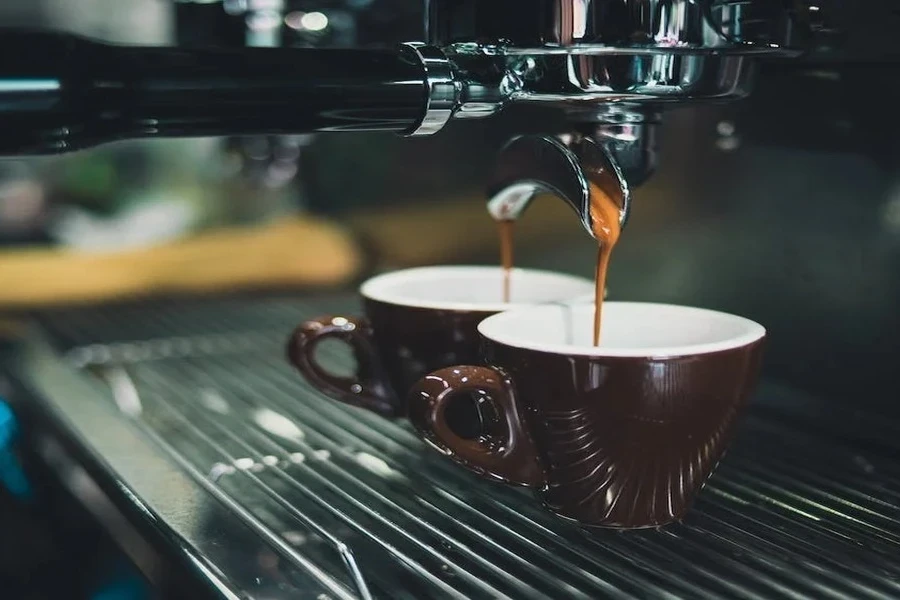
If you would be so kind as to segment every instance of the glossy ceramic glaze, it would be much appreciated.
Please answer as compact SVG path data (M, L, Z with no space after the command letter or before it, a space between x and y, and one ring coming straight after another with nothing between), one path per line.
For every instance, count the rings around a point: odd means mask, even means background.
M365 317L325 316L305 322L296 329L288 345L289 358L309 382L334 399L370 409L389 417L406 416L406 393L417 380L432 370L460 363L478 363L480 340L477 327L486 317L526 304L565 301L590 294L593 284L589 280L567 275L534 270L514 269L511 278L511 303L502 302L503 274L499 267L444 266L410 269L376 277L361 286ZM353 347L358 367L357 375L352 378L335 377L320 367L314 357L316 343L327 337L342 339ZM459 427L466 427L467 416L458 413ZM473 418L479 418L479 413L469 411Z
M540 311L525 312L520 319L509 313L485 321L481 326L484 363L492 366L464 365L437 370L418 382L410 393L410 417L416 427L434 446L460 463L486 477L533 486L549 511L587 525L627 528L657 526L682 518L725 451L735 422L757 378L764 335L763 328L747 320L702 310L693 322L678 316L698 309L645 305L651 311L672 309L673 331L659 333L668 320L636 316L620 328L607 328L608 347L564 342L564 322L549 322ZM476 437L460 435L445 418L445 412L461 395L476 395L492 403L498 426ZM583 338L591 331L588 310L570 317ZM622 316L622 306L638 304L610 302L605 309L604 324ZM733 331L706 325L705 313L736 325ZM692 345L676 346L678 339L691 339ZM552 336L561 336L557 345L552 344Z

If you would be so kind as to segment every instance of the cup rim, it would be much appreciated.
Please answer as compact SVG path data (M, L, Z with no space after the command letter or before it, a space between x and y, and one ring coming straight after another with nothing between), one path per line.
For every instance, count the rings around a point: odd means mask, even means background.
M480 322L477 329L483 338L506 346L548 354L602 358L609 357L638 358L664 358L700 355L746 347L764 338L766 334L766 328L758 323L747 318L721 311L684 305L648 302L612 301L604 301L604 311L611 307L624 305L654 307L706 315L720 319L724 318L740 324L745 329L742 333L721 341L692 344L654 347L619 347L589 346L573 344L546 344L529 340L495 331L501 325L507 321L518 319L529 320L528 313L537 310L545 310L547 306L529 306L512 309L492 316ZM571 306L589 306L593 309L593 299L589 302L570 303Z
M415 278L445 282L448 276L459 276L466 273L476 276L502 276L502 267L485 265L433 265L397 270L377 275L363 282L359 288L360 295L366 299L391 305L436 310L496 313L529 306L540 305L542 302L471 302L410 299L402 294L392 292L390 288L403 281ZM586 278L570 274L541 269L515 267L511 270L513 278L526 276L543 278L550 284L584 284L584 291L564 298L549 301L545 303L579 301L593 297L594 282Z

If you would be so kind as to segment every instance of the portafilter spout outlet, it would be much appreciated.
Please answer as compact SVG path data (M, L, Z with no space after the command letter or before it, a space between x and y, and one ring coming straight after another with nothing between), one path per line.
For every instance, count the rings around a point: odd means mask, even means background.
M640 184L652 171L655 165L654 124L629 125L600 123L582 127L580 131L552 136L528 135L515 137L501 149L488 190L488 211L495 220L517 220L537 195L547 193L560 198L573 208L586 231L594 238L594 216L591 211L594 194L602 193L612 198L619 208L620 224L623 228L628 220L631 203L631 183Z

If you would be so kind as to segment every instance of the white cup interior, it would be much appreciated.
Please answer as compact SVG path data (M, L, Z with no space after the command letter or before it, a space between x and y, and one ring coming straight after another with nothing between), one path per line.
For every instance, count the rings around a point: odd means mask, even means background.
M506 345L553 353L600 356L668 356L691 355L718 351L745 346L765 336L764 326L746 318L706 309L664 304L628 302L603 302L600 346L593 346L594 302L582 302L519 308L487 318L479 326L480 333L487 338Z
M502 311L517 306L567 301L592 297L594 285L590 280L572 275L531 269L512 269L510 279L510 303L503 302L503 269L498 266L436 266L400 270L377 276L363 283L359 291L364 297L389 304L436 309L467 311Z

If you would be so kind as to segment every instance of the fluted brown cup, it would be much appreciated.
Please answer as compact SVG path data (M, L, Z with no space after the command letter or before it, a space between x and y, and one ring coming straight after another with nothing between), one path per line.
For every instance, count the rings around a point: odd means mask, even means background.
M364 307L364 316L327 315L306 321L296 328L288 343L288 357L308 382L333 399L371 410L385 417L406 417L406 395L412 384L431 370L458 363L477 363L479 346L478 324L487 317L513 308L542 303L566 301L592 294L593 284L590 280L570 275L531 269L513 269L510 278L510 302L503 302L504 275L501 268L488 266L432 266L395 271L373 277L362 284L360 291ZM328 372L316 359L316 346L328 337L349 343L355 354L358 372L350 377L342 377ZM478 413L459 411L457 420L462 421L470 414L477 419ZM457 423L461 427L478 428L476 423Z
M410 419L428 443L456 462L487 478L532 486L548 510L582 525L621 528L653 527L681 519L723 455L736 420L757 379L765 332L761 325L741 317L699 308L647 303L606 302L603 309L601 345L591 344L593 304L546 306L515 310L487 318L479 326L483 362L447 367L428 374L413 386L408 400ZM462 435L445 417L448 408L465 397L473 398L493 416L493 425L475 435Z

